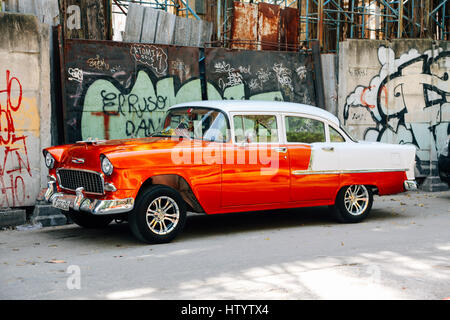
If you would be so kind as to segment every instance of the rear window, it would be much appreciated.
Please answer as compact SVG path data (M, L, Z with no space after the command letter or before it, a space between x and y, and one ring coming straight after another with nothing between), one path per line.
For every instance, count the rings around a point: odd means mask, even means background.
M325 142L325 127L323 122L318 120L303 117L293 116L286 116L285 118L286 136L287 142L311 143L318 142Z
M278 142L279 140L278 134L277 119L275 115L235 115L233 118L234 123L235 137L235 141L239 143L240 142L254 143L256 142L261 143L268 142Z

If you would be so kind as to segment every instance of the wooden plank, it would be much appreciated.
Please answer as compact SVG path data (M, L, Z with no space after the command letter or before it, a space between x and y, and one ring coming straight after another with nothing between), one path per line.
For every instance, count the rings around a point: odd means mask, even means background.
M34 0L19 0L18 3L18 10L20 13L29 14L35 14L35 9Z
M192 22L191 24L192 19L185 18L181 17L177 17L175 23L174 37L173 44L179 46L189 46L190 44L191 30Z
M155 40L155 44L172 44L173 42L174 33L176 17L175 15L162 11L160 11L158 16L157 29Z
M203 20L201 22L201 35L200 46L209 46L211 45L207 43L211 41L211 37L213 32L213 24L214 23Z
M142 25L144 17L145 10L144 6L138 5L139 4L130 3L127 15L126 23L125 27L124 40L126 42L140 42L141 38Z
M19 5L18 1L20 0L7 0L6 3L6 11L13 12L19 12Z
M107 40L107 27L108 25L106 16L105 5L108 1L103 0L85 0L84 12L86 12L85 35L85 39L98 40Z
M140 38L140 42L145 43L154 43L155 41L156 32L158 16L160 11L146 6L145 11L143 18L142 29Z
M37 1L35 0L35 14L37 15L40 22L46 23L52 26L54 26L59 25L60 21L59 20L59 11L58 0L41 0Z
M189 42L189 46L198 47L200 46L201 38L201 20L198 20L190 19L191 21L191 32Z

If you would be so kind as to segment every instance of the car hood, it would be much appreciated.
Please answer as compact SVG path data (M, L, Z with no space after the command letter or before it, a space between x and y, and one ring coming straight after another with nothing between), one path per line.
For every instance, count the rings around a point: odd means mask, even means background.
M45 149L53 155L57 163L57 167L62 167L75 169L100 170L100 155L104 155L108 157L115 167L120 167L121 160L129 158L131 156L135 157L143 154L170 152L178 143L183 143L183 139L176 139L168 137L150 137L146 138L127 139L90 142L81 141L74 144L53 147Z

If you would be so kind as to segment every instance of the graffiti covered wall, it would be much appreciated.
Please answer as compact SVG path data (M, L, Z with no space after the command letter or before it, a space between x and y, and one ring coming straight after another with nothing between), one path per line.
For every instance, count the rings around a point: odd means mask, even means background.
M341 47L340 53L339 86L339 106L338 115L348 129L357 139L403 144L412 144L417 147L416 176L436 175L437 154L450 133L450 43L427 40L395 40L391 42L367 40L347 40Z
M221 49L206 49L204 53L199 48L105 41L67 40L65 44L64 71L65 101L65 140L69 143L88 138L110 139L148 136L157 129L167 108L177 103L187 102L206 98L210 100L235 99L281 100L314 104L315 96L311 69L312 65L310 56L292 52L233 51ZM201 79L200 73L201 65L205 70L205 78Z
M0 13L0 77L0 208L30 206L34 204L41 187L45 186L47 170L44 164L41 149L50 145L50 85L49 76L50 72L49 45L49 30L48 25L40 24L36 17L29 15Z
M167 108L177 103L202 99L198 64L199 52L196 48L114 42L75 40L67 40L65 46L65 131L67 143L89 138L110 139L147 136L157 129Z
M229 50L220 48L206 48L205 53L205 62L208 100L227 99L276 100L302 103L315 105L315 97L312 60L311 55L295 52Z

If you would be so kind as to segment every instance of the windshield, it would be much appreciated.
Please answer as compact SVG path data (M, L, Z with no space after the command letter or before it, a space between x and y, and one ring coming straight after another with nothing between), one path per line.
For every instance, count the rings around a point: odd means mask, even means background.
M198 139L210 141L224 142L228 141L229 133L229 125L226 116L223 112L214 109L197 107L187 107L185 108L177 108L169 110L166 116L161 128L155 132L152 136L183 137L193 139Z

